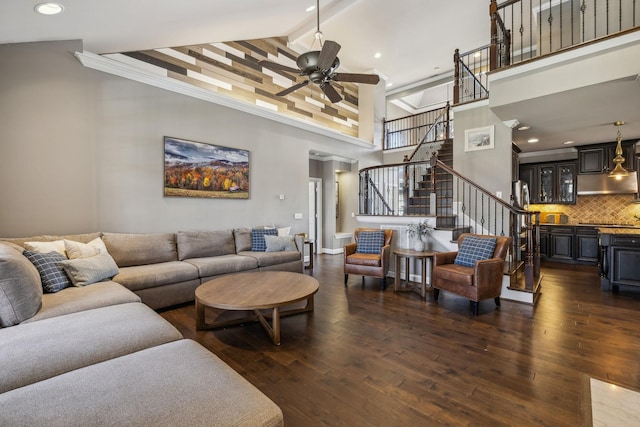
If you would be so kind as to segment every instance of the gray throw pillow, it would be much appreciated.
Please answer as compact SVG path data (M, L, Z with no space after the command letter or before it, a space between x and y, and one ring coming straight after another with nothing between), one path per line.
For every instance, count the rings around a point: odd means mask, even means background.
M113 258L108 253L104 253L87 258L81 258L69 260L61 262L62 266L70 278L74 286L84 286L111 278L118 274L119 270Z
M294 240L294 236L277 236L265 235L264 238L266 245L266 252L291 251L297 251L297 247Z
M7 327L15 325L30 318L37 313L41 306L43 290L38 271L21 252L7 245L0 243L0 327Z

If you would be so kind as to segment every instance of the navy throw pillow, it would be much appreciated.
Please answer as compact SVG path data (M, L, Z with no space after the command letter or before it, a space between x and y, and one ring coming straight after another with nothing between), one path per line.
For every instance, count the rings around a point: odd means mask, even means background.
M472 236L466 236L463 240L455 260L454 259L454 264L469 267L474 267L476 261L486 259L492 258L495 250L497 238L483 238Z
M23 253L36 268L40 275L44 293L54 293L72 285L70 280L63 268L61 262L68 259L58 252L41 253L25 250Z
M264 236L267 235L277 236L277 229L273 228L274 229L252 229L251 233L251 237L252 245L251 251L260 252L265 252L267 248Z
M384 231L362 231L358 233L357 245L356 250L357 253L374 254L379 254L381 249L384 245Z

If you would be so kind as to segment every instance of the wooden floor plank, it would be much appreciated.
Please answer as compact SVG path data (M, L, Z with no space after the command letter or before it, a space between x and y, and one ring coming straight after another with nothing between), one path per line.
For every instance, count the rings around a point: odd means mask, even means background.
M425 300L413 293L394 293L392 287L381 292L378 279L366 278L364 288L360 277L351 275L345 288L341 256L315 255L314 270L304 270L319 281L320 289L315 296L315 312L282 318L281 327L282 344L275 347L257 322L211 331L195 331L195 310L192 303L160 312L186 336L203 344L260 389L283 409L286 426L325 425L329 426L464 425L572 426L580 424L583 374L635 388L640 381L637 357L640 351L640 292L626 291L617 295L600 291L597 268L543 263L544 278L541 297L536 307L506 300L498 310L492 300L480 302L480 315L474 318L465 299L443 291L437 304L429 294Z

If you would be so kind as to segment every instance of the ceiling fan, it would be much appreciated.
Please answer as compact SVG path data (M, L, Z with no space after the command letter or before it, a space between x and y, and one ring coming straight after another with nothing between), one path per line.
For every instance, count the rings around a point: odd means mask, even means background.
M319 5L319 0L317 0L317 30L314 38L320 42L321 51L313 50L302 54L296 59L297 69L266 60L260 61L260 65L274 71L283 71L308 77L308 79L275 94L279 96L284 96L311 83L317 84L330 101L334 103L341 101L342 97L332 85L331 82L348 82L370 84L377 84L380 76L373 74L339 73L335 72L341 63L337 55L341 47L338 43L328 40L322 44L322 34L320 30Z

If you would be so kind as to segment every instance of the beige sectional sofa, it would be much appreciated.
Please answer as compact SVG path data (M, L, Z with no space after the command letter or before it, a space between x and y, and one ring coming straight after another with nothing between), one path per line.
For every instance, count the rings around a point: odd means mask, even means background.
M176 329L153 310L193 300L195 287L212 277L241 271L277 269L302 272L302 240L296 236L296 250L257 253L251 250L251 229L238 229L231 231L215 231L145 234L93 233L69 236L42 236L20 239L4 239L0 244L0 355L4 368L0 372L0 426L34 425L63 426L122 425L149 426L154 425L278 426L283 424L282 412L274 403L216 356L195 342L184 338ZM25 242L55 242L63 240L85 243L94 241L98 236L117 265L117 274L110 279L83 286L71 286L54 293L43 293L39 271L22 253Z

